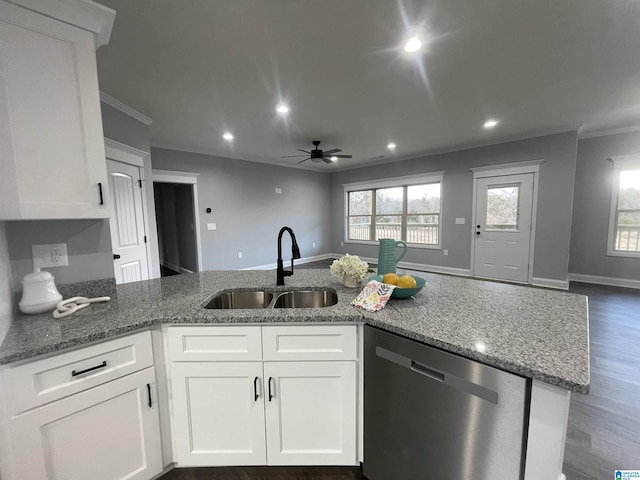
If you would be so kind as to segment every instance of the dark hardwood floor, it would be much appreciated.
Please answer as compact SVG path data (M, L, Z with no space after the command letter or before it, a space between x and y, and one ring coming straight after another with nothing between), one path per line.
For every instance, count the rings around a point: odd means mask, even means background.
M197 468L175 469L163 476L158 480L360 480L364 479L360 472L360 467L216 467L210 468Z
M613 479L615 469L640 469L640 290L576 283L571 283L570 292L589 296L591 367L591 389L588 395L572 394L563 471L568 480L600 480ZM342 467L226 467L222 468L198 468L176 469L162 476L159 480L363 480L359 468ZM328 268L331 260L300 265L294 268Z
M640 470L640 291L636 290L576 283L572 283L570 291L589 296L591 386L589 395L572 394L565 454L564 472L568 480L590 480L613 479L615 469Z

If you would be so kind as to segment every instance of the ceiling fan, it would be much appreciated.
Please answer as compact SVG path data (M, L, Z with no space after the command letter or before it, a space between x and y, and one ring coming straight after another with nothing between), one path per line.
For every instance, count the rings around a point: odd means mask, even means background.
M312 142L315 148L310 151L299 149L296 150L306 153L303 155L298 155L284 156L280 158L285 158L304 157L308 155L308 157L296 163L299 164L305 161L310 160L313 162L318 162L322 161L326 163L332 163L333 157L338 158L352 158L352 155L335 155L343 150L337 148L325 151L319 149L319 145L321 142L317 140Z

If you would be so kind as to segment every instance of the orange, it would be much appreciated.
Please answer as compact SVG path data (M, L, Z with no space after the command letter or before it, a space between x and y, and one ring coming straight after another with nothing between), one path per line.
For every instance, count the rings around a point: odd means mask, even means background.
M395 285L398 283L399 277L397 274L390 272L383 275L382 282L386 284Z
M397 282L397 286L401 288L415 288L417 285L416 281L412 276L406 275L404 275L399 278Z

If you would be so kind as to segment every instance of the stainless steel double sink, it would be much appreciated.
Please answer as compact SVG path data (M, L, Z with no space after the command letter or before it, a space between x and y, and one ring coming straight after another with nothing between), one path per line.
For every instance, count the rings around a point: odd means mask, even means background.
M233 290L220 292L209 298L202 303L202 307L208 309L239 309L294 308L317 308L328 307L336 304L338 300L337 294L333 289L325 289L278 291L270 290L243 291Z

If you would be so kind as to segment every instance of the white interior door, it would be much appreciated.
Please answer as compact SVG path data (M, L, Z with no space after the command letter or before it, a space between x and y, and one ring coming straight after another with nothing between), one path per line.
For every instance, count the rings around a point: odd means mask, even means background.
M481 178L476 179L476 201L474 244L474 276L510 281L527 282L529 277L529 266L532 220L534 174L509 175Z
M143 207L140 168L135 166L108 159L107 164L110 191L113 205L110 225L116 283L120 284L148 279L149 277Z

